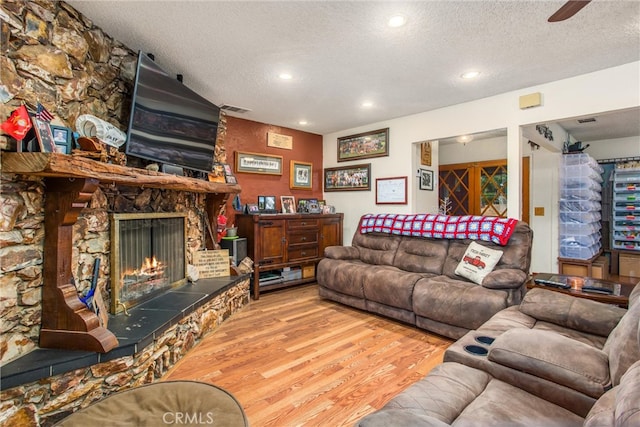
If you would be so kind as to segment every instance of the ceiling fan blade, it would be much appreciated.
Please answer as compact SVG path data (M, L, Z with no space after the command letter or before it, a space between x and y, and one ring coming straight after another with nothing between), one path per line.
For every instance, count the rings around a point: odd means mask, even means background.
M549 16L548 22L557 22L565 20L570 18L578 12L588 4L592 0L571 0L566 3L559 9L550 17Z

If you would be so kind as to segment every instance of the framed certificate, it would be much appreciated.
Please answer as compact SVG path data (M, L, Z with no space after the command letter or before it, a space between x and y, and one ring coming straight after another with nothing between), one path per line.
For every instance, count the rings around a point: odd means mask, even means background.
M376 179L376 204L407 204L407 176L403 177L381 178Z

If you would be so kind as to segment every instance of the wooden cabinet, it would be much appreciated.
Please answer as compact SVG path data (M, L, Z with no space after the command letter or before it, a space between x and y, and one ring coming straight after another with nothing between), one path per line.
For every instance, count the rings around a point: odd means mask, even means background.
M235 217L239 236L247 238L248 248L248 256L254 261L254 270L252 285L254 299L258 299L261 291L276 289L315 281L315 265L323 256L325 247L342 244L343 214L260 214L254 215L242 214ZM282 270L287 268L300 269L299 276L294 278L281 276ZM265 273L271 273L269 278L265 277Z

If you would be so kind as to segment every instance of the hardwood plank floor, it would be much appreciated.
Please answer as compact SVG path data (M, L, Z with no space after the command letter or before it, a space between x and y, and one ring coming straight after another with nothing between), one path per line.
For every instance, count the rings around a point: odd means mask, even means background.
M319 298L316 284L264 294L225 322L193 349L165 376L164 380L196 380L214 384L231 392L242 403L252 427L275 426L350 426L363 416L378 409L399 392L423 377L436 365L442 362L443 353L452 341L401 323Z

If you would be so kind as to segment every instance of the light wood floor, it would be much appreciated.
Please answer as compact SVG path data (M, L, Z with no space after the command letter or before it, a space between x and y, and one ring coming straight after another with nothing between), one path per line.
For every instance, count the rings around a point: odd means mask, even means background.
M442 362L443 353L452 341L403 324L318 298L316 284L267 293L224 322L219 329L210 334L172 369L163 380L196 380L215 384L232 393L243 405L252 427L275 426L350 426L363 416L381 407L396 394L424 376L436 365Z

